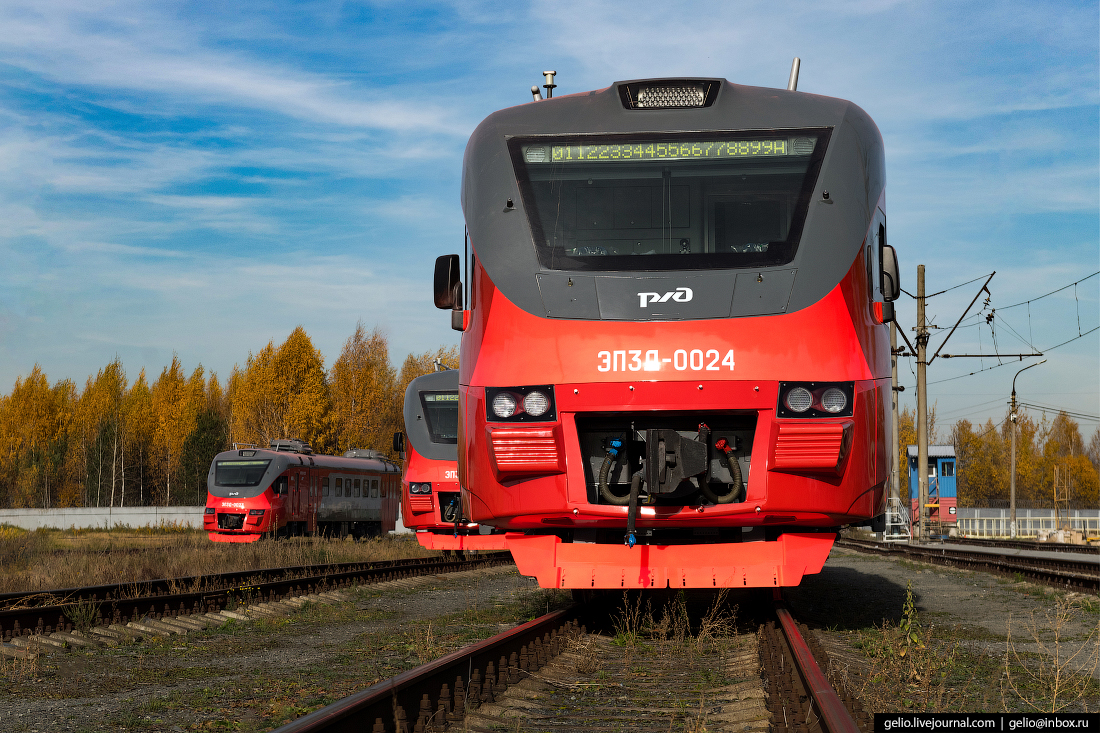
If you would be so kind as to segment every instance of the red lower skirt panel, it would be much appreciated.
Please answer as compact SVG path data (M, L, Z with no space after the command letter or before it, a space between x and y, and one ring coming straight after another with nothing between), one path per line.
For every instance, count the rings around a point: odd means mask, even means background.
M535 577L542 588L597 589L781 587L798 585L805 574L819 574L837 535L830 533L784 533L776 541L688 545L637 545L632 548L622 545L579 543L564 543L555 535L526 536L518 533L507 533L507 545L521 574Z
M467 535L439 534L431 532L417 532L416 537L421 546L430 550L508 550L504 534L486 535Z
M233 533L225 533L213 531L208 532L209 539L215 542L238 543L249 543L258 541L263 536L259 533L243 533L239 534Z

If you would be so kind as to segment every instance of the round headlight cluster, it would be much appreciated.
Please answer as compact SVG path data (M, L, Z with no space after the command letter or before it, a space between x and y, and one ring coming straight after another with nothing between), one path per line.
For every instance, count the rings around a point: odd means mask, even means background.
M515 414L517 403L515 397L509 393L501 392L496 395L492 402L492 408L493 412L497 417L504 418L510 418Z
M549 408L549 399L547 395L539 391L532 391L524 397L523 404L525 412L533 417L538 417L546 413Z
M831 413L838 413L844 410L847 405L847 398L843 390L835 387L831 387L824 392L821 397L821 406L824 411Z
M409 489L410 494L431 494L431 482L410 482Z
M794 412L799 413L804 412L810 408L813 402L811 393L803 387L795 387L788 392L785 399L786 406Z

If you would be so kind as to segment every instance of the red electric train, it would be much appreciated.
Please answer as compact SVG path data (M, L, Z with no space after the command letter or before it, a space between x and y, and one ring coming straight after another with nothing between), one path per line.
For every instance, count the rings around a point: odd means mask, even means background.
M394 449L404 455L405 464L402 478L401 511L403 524L414 532L422 547L448 552L506 549L504 534L488 526L480 526L465 519L461 504L458 480L457 457L459 396L457 370L444 370L419 377L410 383L405 393L404 408L405 433L395 433Z
M435 266L435 305L453 309L452 326L462 331L458 463L465 517L503 529L519 569L546 587L585 589L796 586L804 574L820 572L839 527L881 516L889 465L890 359L887 327L899 289L896 255L886 243L884 146L874 121L852 102L797 92L737 85L723 79L656 79L614 83L606 89L542 100L493 113L479 125L466 146L461 200L472 250L464 266L458 255L441 256Z
M208 497L204 517L204 527L210 539L217 542L253 542L263 537L277 538L318 534L359 539L395 529L399 498L400 475L398 465L372 451L350 450L342 457L313 454L308 444L297 440L271 441L270 449L240 448L220 453L213 460L208 475Z

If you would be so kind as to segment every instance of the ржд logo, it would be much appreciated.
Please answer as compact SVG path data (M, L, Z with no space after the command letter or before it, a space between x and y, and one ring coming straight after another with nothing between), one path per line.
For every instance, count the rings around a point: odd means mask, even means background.
M671 299L677 302L687 302L692 300L693 292L690 288L684 287L678 287L675 291L667 292L663 294L652 292L637 293L640 300L640 307L647 308L649 303L664 303Z

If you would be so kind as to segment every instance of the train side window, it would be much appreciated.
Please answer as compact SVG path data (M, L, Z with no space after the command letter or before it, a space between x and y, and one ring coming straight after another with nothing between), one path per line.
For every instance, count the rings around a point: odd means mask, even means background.
M354 479L354 497L359 498L361 495L361 479Z
M335 478L335 483L334 496L339 497L343 495L343 479L338 477L339 478Z
M330 494L329 477L323 477L321 481L322 493L323 496L329 496Z
M285 495L288 493L287 486L287 477L283 476L277 478L273 486L273 492L278 495Z
M371 481L371 498L377 498L379 494L379 482L378 478Z
M387 495L387 491L388 479L382 482L380 489L380 497L384 499Z

